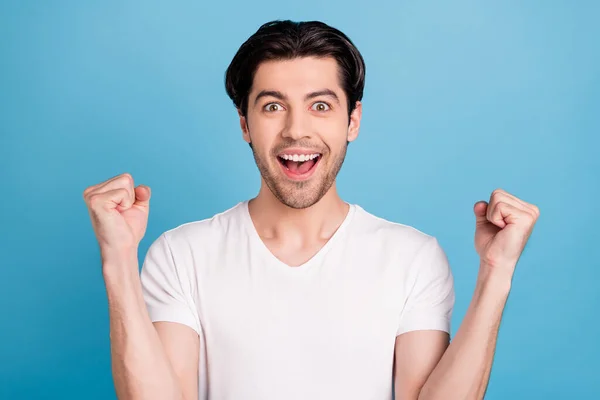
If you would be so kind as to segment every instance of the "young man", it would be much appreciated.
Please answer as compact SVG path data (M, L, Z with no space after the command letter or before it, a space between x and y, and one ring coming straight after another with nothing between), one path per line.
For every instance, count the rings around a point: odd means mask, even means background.
M348 144L358 138L365 69L360 53L343 33L320 22L298 23L282 21L265 24L240 47L226 73L226 88L237 109L244 140L250 145L262 177L259 195L211 218L185 224L165 232L150 246L139 277L137 247L145 232L149 209L150 187L136 186L128 173L86 189L84 195L100 246L109 304L113 373L117 393L120 399L187 399L240 400L312 399L390 400L394 386L396 399L483 399L489 377L498 327L511 284L512 273L539 214L537 208L499 189L493 192L489 202L475 203L475 245L481 259L477 284L471 305L454 339L449 343L450 322L454 299L453 279L446 257L436 239L411 227L377 218L357 205L344 202L336 191L335 178L342 165Z

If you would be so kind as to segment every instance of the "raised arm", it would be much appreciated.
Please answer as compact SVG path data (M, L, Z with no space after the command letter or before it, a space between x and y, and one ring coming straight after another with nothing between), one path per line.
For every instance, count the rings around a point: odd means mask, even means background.
M505 281L494 281L480 278L471 303L461 325L449 346L448 343L448 333L439 331L415 331L399 336L396 341L396 400L462 399L483 399L489 379L499 326L509 288Z
M198 334L190 327L174 323L157 323L155 328L150 319L144 299L139 273L137 254L138 245L145 232L149 210L150 188L143 186L134 187L132 176L124 174L97 185L91 186L84 191L84 196L100 248L102 257L102 271L106 286L109 308L112 369L116 392L119 399L167 399L180 400L197 398L198 356Z
M104 266L109 308L112 370L117 397L121 400L130 399L171 399L175 400L194 399L198 398L198 365L199 343L198 334L188 326L179 323L165 322L152 323L144 302L138 273L137 260L128 263L106 264Z
M502 190L496 190L492 194L489 204L485 202L478 202L474 208L476 220L475 246L480 258L479 272L475 292L465 317L452 342L448 346L446 332L435 332L417 331L398 336L396 347L396 399L424 400L483 399L488 385L501 318L510 290L514 269L539 216L538 207L525 202Z

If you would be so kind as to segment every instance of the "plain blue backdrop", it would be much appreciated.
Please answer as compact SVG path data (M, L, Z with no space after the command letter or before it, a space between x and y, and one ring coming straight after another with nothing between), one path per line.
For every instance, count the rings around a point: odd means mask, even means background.
M110 368L107 303L100 268L98 250L82 195L84 188L126 171L153 189L149 229L139 248L141 258L159 233L189 221L208 217L258 193L259 175L248 147L242 140L235 111L223 88L224 71L240 44L262 24L273 19L322 20L346 32L362 52L367 65L363 123L359 140L352 144L338 180L342 197L384 218L408 224L437 237L449 256L455 277L457 297L452 330L456 332L470 301L479 263L473 245L473 204L499 186L539 206L542 214L518 267L502 324L487 399L600 399L600 293L600 260L598 199L600 195L599 133L600 89L599 2L583 1L436 2L288 1L14 1L0 4L0 306L0 399L115 399Z

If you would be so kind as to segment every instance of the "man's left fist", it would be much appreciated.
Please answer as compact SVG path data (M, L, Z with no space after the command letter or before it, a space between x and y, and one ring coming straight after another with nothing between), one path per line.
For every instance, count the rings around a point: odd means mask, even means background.
M474 206L474 212L476 217L475 248L481 259L481 264L493 270L500 269L505 272L509 272L511 277L515 267L527 242L540 213L538 207L522 200L500 189L496 189L492 192L489 203L483 201L477 202Z

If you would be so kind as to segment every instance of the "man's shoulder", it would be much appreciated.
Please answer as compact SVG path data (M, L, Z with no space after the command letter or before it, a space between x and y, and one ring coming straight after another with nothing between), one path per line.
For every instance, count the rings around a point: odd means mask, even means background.
M385 254L385 259L405 270L404 267L414 270L419 270L429 263L444 267L447 263L446 255L436 236L419 229L412 225L381 217L366 211L361 207L357 206L356 221L351 237L352 246L363 251L368 251L372 254Z
M396 245L403 245L411 247L420 247L426 243L435 240L435 237L412 225L377 215L369 211L365 210L362 206L354 205L356 209L356 224L354 224L354 234L362 236L371 240L381 241L385 243L392 243Z
M224 210L205 218L183 223L168 230L163 233L170 241L177 242L183 241L188 242L200 239L205 241L218 238L221 235L231 232L242 225L243 221L243 213L246 202L242 201Z

